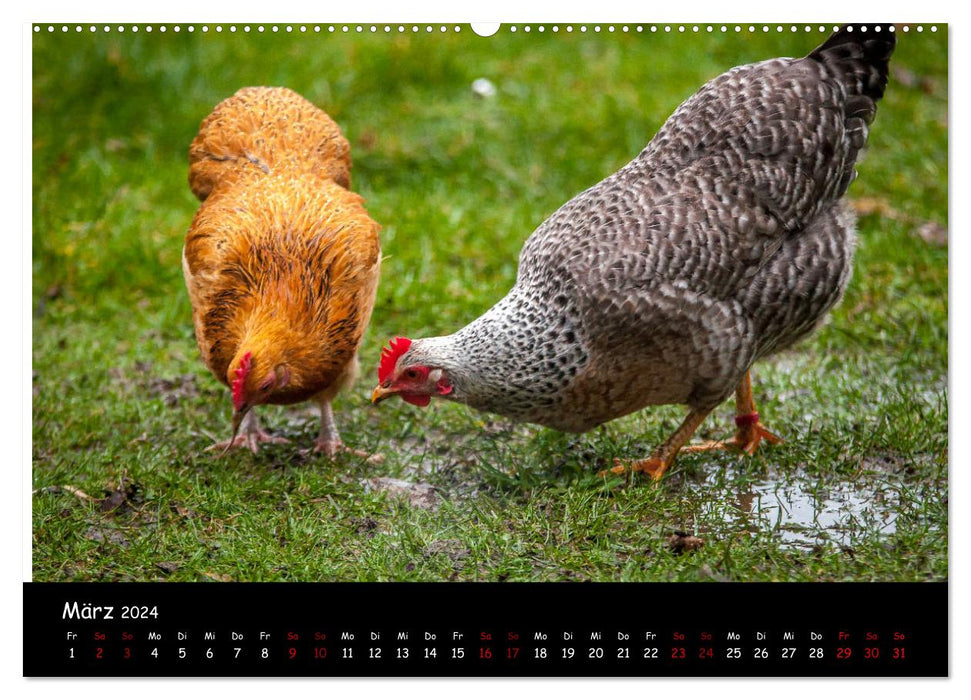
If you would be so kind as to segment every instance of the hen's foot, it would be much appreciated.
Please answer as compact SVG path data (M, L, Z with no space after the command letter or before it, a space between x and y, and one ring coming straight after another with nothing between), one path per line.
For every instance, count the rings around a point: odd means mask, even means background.
M375 464L380 464L385 460L382 454L373 454L363 450L354 449L347 446L340 440L331 440L317 439L313 448L303 451L304 454L318 454L322 453L329 457L333 458L340 453L348 453L363 458L370 463Z
M664 460L657 456L653 456L646 459L638 460L629 460L615 459L613 468L601 471L598 475L602 478L610 474L621 475L626 475L629 480L631 474L638 472L642 472L651 476L654 481L659 481L661 477L670 465L670 461L666 463Z
M750 372L746 372L736 389L735 395L736 409L735 423L737 427L735 435L731 440L706 442L701 444L682 447L681 451L686 453L701 452L716 449L735 449L752 456L763 439L772 444L778 444L783 442L782 438L769 431L760 421L752 393Z
M719 449L732 449L740 451L752 456L763 439L770 444L779 444L783 442L782 438L768 430L761 422L755 422L747 425L739 426L734 437L730 440L718 441L711 441L695 445L689 445L681 448L681 452L688 453L701 452Z
M220 454L216 455L217 458L222 456L224 452L230 449L240 447L248 447L254 455L259 453L259 446L261 443L280 444L288 444L290 441L286 438L275 436L260 429L259 429L237 435L235 439L218 442L207 448L207 451L219 450Z
M642 472L650 475L654 481L658 482L674 461L680 449L691 437L701 423L711 410L711 407L701 409L694 409L689 413L675 432L646 459L638 460L614 460L614 468L600 472L601 477L611 474L626 474L629 481L631 473Z

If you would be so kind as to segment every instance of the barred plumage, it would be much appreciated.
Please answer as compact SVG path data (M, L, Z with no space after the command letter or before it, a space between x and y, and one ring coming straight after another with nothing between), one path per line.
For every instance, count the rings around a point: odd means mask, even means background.
M450 337L415 340L398 361L398 368L419 365L445 369L454 389L447 398L484 410L569 431L582 431L649 405L682 404L706 412L726 398L760 357L789 346L812 331L839 300L850 277L855 231L853 218L839 201L855 174L854 167L887 82L887 66L896 38L890 27L844 27L804 59L780 58L734 68L705 85L674 112L647 147L626 167L566 203L530 236L521 252L517 282L507 296L481 317Z

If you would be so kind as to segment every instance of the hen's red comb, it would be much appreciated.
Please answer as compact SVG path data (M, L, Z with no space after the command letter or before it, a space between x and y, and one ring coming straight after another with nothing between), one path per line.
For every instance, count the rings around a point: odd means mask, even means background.
M244 401L244 395L243 395L245 380L252 367L251 353L247 352L242 358L239 366L235 371L236 378L232 383L232 392L234 409L238 411L242 408Z
M390 341L388 346L382 350L381 359L378 371L379 382L383 383L392 376L395 367L398 359L401 355L408 351L412 342L410 339L402 337L396 337Z

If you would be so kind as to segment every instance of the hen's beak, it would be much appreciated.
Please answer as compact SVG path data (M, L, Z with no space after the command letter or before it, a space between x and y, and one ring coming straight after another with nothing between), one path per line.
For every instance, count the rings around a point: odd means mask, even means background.
M397 392L389 388L385 388L380 385L373 390L371 399L373 404L377 404L388 398L395 395Z

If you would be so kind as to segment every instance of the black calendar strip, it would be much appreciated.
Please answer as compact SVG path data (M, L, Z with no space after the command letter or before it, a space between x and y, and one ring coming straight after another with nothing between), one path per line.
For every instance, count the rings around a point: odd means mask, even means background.
M948 609L946 583L747 584L729 583L669 584L612 583L478 584L247 584L199 583L61 584L25 583L25 676L835 676L947 676Z

